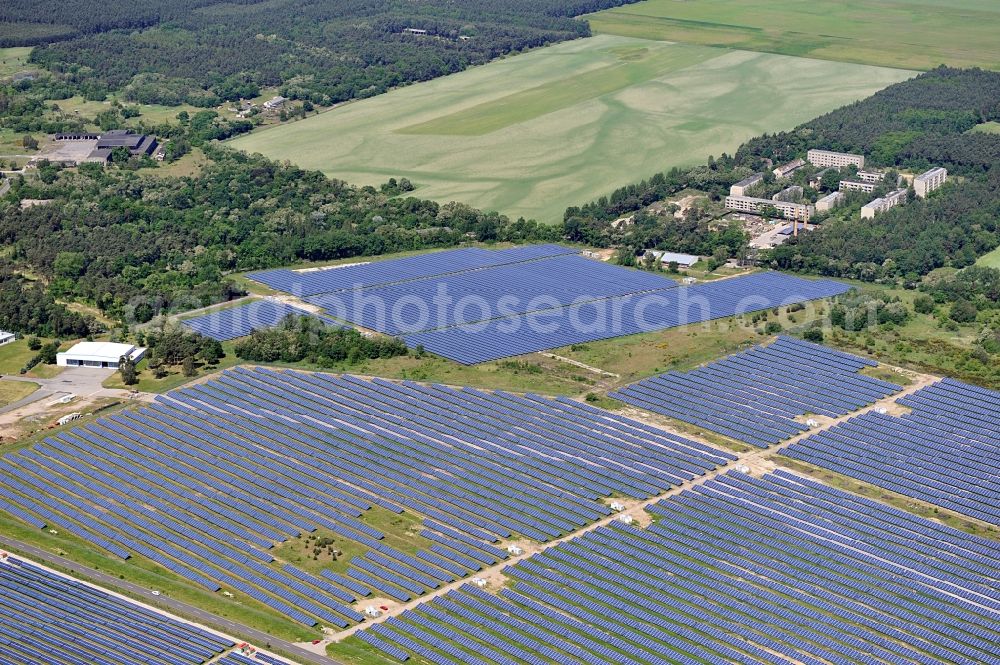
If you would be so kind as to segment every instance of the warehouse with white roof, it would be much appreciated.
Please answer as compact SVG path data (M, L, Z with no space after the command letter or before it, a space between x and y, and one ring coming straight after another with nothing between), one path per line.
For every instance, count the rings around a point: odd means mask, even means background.
M105 368L118 368L121 357L128 357L136 363L145 355L146 348L140 347L125 343L99 342L81 342L64 352L57 353L57 366Z

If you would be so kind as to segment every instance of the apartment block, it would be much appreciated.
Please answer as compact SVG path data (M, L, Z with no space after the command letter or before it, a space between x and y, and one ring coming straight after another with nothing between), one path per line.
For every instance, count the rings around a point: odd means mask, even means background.
M941 187L947 181L947 170L942 167L936 167L915 177L913 181L913 185L917 198L924 198L931 192Z
M865 157L861 155L814 149L810 149L807 154L807 161L817 167L835 167L840 168L853 165L860 169L864 167Z

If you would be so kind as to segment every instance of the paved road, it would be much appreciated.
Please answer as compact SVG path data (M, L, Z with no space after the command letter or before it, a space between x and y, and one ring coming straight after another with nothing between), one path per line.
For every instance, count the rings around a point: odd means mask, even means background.
M263 647L269 644L271 649L290 654L300 662L312 665L344 665L327 657L312 652L258 630L216 615L165 595L154 598L158 605L162 605L179 616L201 623L232 636L236 642L247 641L259 647ZM85 566L35 546L21 542L0 534L0 544L10 551L80 575L88 581L101 584L109 589L144 599L144 603L151 604L150 590L119 578Z

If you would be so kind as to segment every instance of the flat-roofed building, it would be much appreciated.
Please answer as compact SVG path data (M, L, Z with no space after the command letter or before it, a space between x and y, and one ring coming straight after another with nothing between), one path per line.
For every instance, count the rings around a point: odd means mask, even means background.
M776 210L786 219L802 221L808 221L816 210L812 205L751 197L728 196L724 205L728 209L757 214L768 207Z
M875 171L863 171L859 170L857 173L857 179L863 182L872 183L880 183L885 178L885 174Z
M741 180L730 187L730 196L745 196L748 190L754 186L763 182L765 176L761 173L756 173Z
M797 185L793 185L782 190L772 196L772 201L791 202L795 202L801 200L804 192L803 187Z
M658 250L649 249L644 253L660 260L665 265L673 262L682 268L688 268L695 264L699 260L698 256L694 255Z
M146 349L129 344L106 342L81 342L64 352L57 353L56 362L57 366L69 366L103 368L118 368L121 357L127 357L137 363L145 353Z
M861 208L861 219L870 219L883 212L891 208L905 203L907 199L907 189L897 189L883 197L876 198Z
M865 157L861 155L823 150L815 149L810 149L807 154L807 161L817 167L827 167L831 166L840 168L853 165L860 169L864 167Z
M805 165L805 160L797 159L774 168L772 172L778 179L787 177Z
M872 193L876 187L876 183L841 180L839 186L840 191L861 191L867 193Z
M820 198L815 205L817 212L826 212L840 205L843 201L845 197L844 192L837 191Z
M918 198L924 198L931 192L941 187L947 181L947 170L942 167L936 167L925 172L917 176L913 179L913 185L915 193Z

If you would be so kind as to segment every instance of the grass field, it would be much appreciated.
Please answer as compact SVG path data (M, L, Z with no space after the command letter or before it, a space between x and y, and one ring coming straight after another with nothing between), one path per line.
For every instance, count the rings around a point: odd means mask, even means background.
M39 386L35 383L7 380L0 379L0 407L6 406L26 397L35 392Z
M679 2L675 0L645 0L588 16L593 32L733 48L846 62L913 69L930 69L942 64L963 67L978 66L1000 70L1000 4L993 0L834 0L824 2L805 0L699 0L695 2Z
M836 64L822 61L602 35L545 48L343 106L297 122L253 133L230 142L233 147L282 159L358 184L378 184L392 177L407 177L418 186L416 195L442 201L456 200L480 207L551 222L559 220L567 206L583 203L620 186L672 166L693 164L734 149L747 137L789 127L911 76L900 70Z
M972 133L979 133L1000 134L1000 122L990 121L977 125L968 131Z
M982 256L977 260L976 265L1000 269L1000 248L998 248Z

